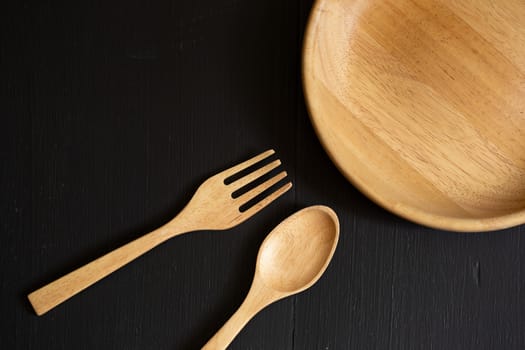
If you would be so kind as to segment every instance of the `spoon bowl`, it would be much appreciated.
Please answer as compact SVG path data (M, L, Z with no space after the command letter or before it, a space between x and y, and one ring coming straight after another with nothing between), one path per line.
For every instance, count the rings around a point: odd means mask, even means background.
M266 306L282 298L301 292L313 285L321 276L326 269L334 253L339 238L339 221L334 211L325 206L312 206L297 212L286 219L273 229L261 245L257 259L255 274L251 288L244 302L230 319L226 323L208 342L202 349L209 350L225 349L250 319Z
M288 218L275 228L262 244L257 261L256 276L260 278L266 287L276 291L287 293L296 293L308 288L319 279L332 257L338 237L338 224L337 217L331 209L321 206L313 206L305 209Z

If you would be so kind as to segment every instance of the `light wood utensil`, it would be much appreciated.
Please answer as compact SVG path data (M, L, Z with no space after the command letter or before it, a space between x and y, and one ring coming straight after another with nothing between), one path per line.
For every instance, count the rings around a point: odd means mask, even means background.
M314 284L320 277L327 267L334 253L339 238L339 222L337 216L330 208L323 206L314 206L303 209L289 217L272 230L263 243L258 253L255 274L250 290L245 300L240 307L221 329L214 335L202 349L207 350L214 350L225 349L250 319L266 306L278 300L305 290Z
M155 247L171 238L184 233L200 230L223 230L234 227L258 212L291 188L292 184L288 182L246 210L241 212L240 207L253 199L257 200L259 195L268 190L285 178L287 174L283 171L244 193L234 198L232 194L259 179L280 165L280 160L275 160L226 185L225 180L254 165L274 154L274 150L269 150L213 176L208 179L201 185L185 208L173 219L163 226L123 246L31 293L27 296L37 314L41 315Z
M303 57L303 82L312 122L321 141L333 161L353 184L380 205L405 218L431 227L457 231L482 231L499 229L525 223L525 0L317 0L312 11L305 37Z

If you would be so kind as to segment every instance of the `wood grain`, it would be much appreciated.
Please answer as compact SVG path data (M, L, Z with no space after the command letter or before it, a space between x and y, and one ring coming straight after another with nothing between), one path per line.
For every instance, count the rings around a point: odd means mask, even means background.
M261 310L272 303L303 291L312 286L323 274L331 260L335 251L339 237L339 220L336 213L327 206L311 206L298 211L283 221L274 229L269 234L262 244L258 255L254 278L249 292L241 306L226 323L204 346L202 350L225 350L243 327Z
M524 350L525 280L524 225L497 232L458 235L413 224L381 209L355 189L330 161L313 131L302 95L300 75L301 39L313 1L258 1L204 0L196 1L140 0L133 2L106 1L102 2L6 2L0 27L1 116L0 210L2 214L0 229L0 336L2 349L198 350L231 317L250 289L258 249L269 231L298 208L319 203L331 206L340 218L341 232L337 250L321 281L304 293L275 303L253 318L231 344L230 349L335 350L373 349ZM294 183L295 189L248 221L224 234L208 231L176 237L42 317L36 317L26 294L171 219L202 181L215 171L273 146Z
M525 2L512 0L495 3L488 0L458 2L434 0L416 1L360 0L319 0L314 7L305 39L303 77L309 107L314 126L326 149L343 173L362 191L381 205L399 215L422 224L443 229L462 231L493 230L525 223L525 43Z
M28 299L38 315L42 315L63 302L164 242L178 235L199 230L224 230L233 228L260 211L290 189L292 184L288 182L264 197L259 199L255 204L245 210L241 210L243 205L263 194L286 177L286 172L281 172L240 195L234 197L234 192L238 191L269 173L281 164L280 160L276 160L251 172L232 182L226 184L227 179L257 164L266 158L274 154L274 150L269 150L252 158L223 171L207 179L197 190L189 202L179 214L163 226L77 269L29 294Z

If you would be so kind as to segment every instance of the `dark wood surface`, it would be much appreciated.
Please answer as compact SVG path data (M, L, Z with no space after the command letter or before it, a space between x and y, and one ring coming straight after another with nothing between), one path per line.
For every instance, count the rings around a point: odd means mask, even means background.
M299 208L314 204L333 206L341 219L341 237L334 259L322 279L309 291L270 306L249 323L232 344L233 349L525 349L525 250L523 226L498 232L474 234L439 232L404 221L376 206L351 186L332 164L316 139L307 115L300 82L301 41L311 1L143 0L135 1L95 1L20 2L1 12L0 34L1 148L0 190L1 196L1 349L199 349L239 306L249 288L259 244L276 224ZM208 176L266 148L275 148L294 184L294 189L265 211L235 229L224 232L199 232L174 238L40 318L34 315L25 294L164 223L181 209L199 183Z

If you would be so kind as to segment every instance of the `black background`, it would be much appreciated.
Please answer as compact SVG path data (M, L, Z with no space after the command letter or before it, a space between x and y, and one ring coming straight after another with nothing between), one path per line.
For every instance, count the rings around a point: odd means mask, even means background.
M318 142L308 118L301 89L300 64L302 38L311 1L130 0L116 1L11 2L3 4L1 27L1 155L1 331L1 349L199 349L240 305L251 283L258 246L276 224L296 210L316 203L334 207L341 219L341 239L333 260L322 279L307 292L271 305L252 320L230 346L235 349L525 349L525 248L522 242L524 226L498 232L474 234L460 234L427 229L395 217L366 199L335 169ZM275 148L295 188L250 221L226 232L200 232L176 237L43 316L35 316L25 296L29 292L164 223L181 209L202 179L268 148Z

